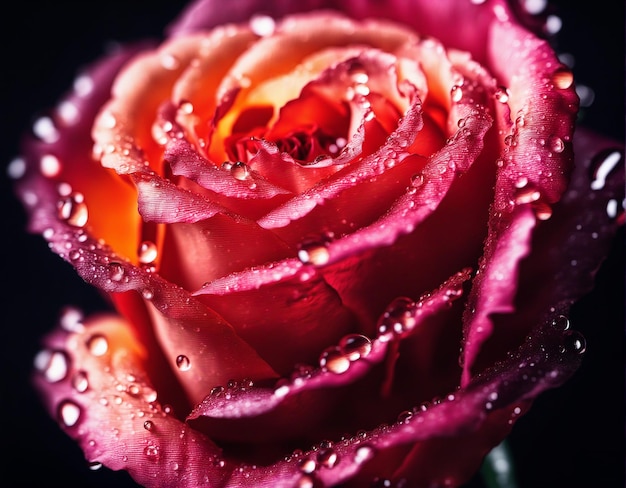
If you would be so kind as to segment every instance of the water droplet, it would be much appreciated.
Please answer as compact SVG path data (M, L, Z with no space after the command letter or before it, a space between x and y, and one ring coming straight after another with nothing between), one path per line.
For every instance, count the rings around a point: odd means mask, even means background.
M354 361L366 356L371 352L372 344L369 338L360 334L349 334L342 338L339 343L339 349L341 353L351 361Z
M103 467L102 463L101 463L97 461L91 461L93 462L89 462L88 465L89 470L96 471L102 468Z
M84 326L82 323L83 316L82 312L78 309L74 307L65 307L62 312L59 319L60 326L65 330L71 332L79 333L84 330Z
M183 114L188 115L189 115L194 112L194 107L192 103L188 101L184 100L181 100L178 107L178 111Z
M274 19L268 15L256 14L251 17L249 22L250 28L253 33L261 37L265 37L270 36L274 33L276 25Z
M549 15L546 19L545 28L548 33L552 35L558 33L561 29L563 24L562 20L559 16L555 15Z
M563 315L559 315L559 316L554 318L551 322L551 326L558 330L563 331L569 330L570 324L569 318Z
M250 173L248 165L240 161L233 163L230 169L232 176L236 179L242 181L247 179L250 175Z
M72 377L72 385L75 390L79 393L83 393L89 388L89 384L87 374L85 371L79 371Z
M188 357L184 355L178 355L176 359L176 365L180 371L187 371L191 368L191 363Z
M330 448L325 448L318 451L317 456L317 462L322 466L326 468L332 468L339 462L339 457L337 453L334 449Z
M310 458L305 458L300 460L299 459L298 466L300 471L304 473L309 474L313 473L317 468L317 464L315 460Z
M158 251L155 243L151 241L143 241L140 245L138 249L138 259L141 264L152 264L156 259L158 255Z
M57 204L58 217L62 220L75 227L84 227L88 220L88 210L82 194L75 192L59 200Z
M548 147L555 153L561 153L565 149L565 145L563 141L560 137L556 136L551 136L548 140Z
M529 203L535 202L540 199L541 193L537 190L531 185L526 187L520 188L515 192L515 203L519 205Z
M382 334L392 331L396 333L402 333L410 330L415 326L416 322L415 318L413 315L413 310L415 303L410 299L406 297L398 297L388 306L381 319L378 329L379 333Z
M44 116L37 119L33 125L33 133L43 141L50 144L56 142L59 138L60 134L55 125L53 120L50 117Z
M160 452L159 446L155 444L151 443L147 445L146 445L144 449L144 454L150 459L155 461L158 459Z
M154 297L154 292L152 289L148 288L144 288L141 293L144 299L148 300L152 300Z
M425 180L423 174L420 173L412 175L411 180L411 185L413 188L417 188L421 187L424 183Z
M538 15L546 9L547 5L547 0L524 0L523 5L527 12L533 15Z
M92 355L97 357L102 356L107 353L108 349L108 342L105 336L101 334L94 334L87 340L86 344L88 349Z
M112 129L116 127L117 121L113 113L108 110L101 114L99 118L99 122L103 127L107 129Z
M509 93L507 88L503 86L498 86L495 91L494 96L497 101L501 103L507 103L509 99Z
M326 264L329 262L330 256L326 243L318 241L309 241L302 244L298 252L298 259L304 264L311 264L317 266L321 266Z
M298 480L297 484L297 488L315 488L315 483L314 479L310 476L305 474Z
M154 422L150 421L151 420L146 420L143 424L144 429L148 431L152 431L154 428L155 427Z
M174 55L170 53L163 53L160 58L161 64L165 69L170 70L175 70L179 68L180 64L180 60Z
M35 368L43 374L47 381L54 383L62 380L66 378L69 370L69 357L62 351L57 351L43 350L37 354L34 361Z
M143 397L146 402L151 403L156 401L157 397L157 391L152 388L148 387L144 387L143 392Z
M612 149L601 152L594 157L591 162L592 177L591 188L593 190L599 190L604 188L608 177L623 159L622 151Z
M347 371L350 366L350 360L342 353L338 347L329 347L320 354L319 363L320 367L335 374L341 374Z
M566 350L572 351L578 354L583 354L586 350L586 341L584 337L580 332L573 330L567 330L564 334L564 341Z
M373 447L369 445L365 444L358 447L355 452L354 462L357 464L362 464L369 460L373 458L375 451Z
M462 99L463 95L462 89L459 85L454 85L451 89L451 100L454 102L458 102Z
M544 202L538 201L533 204L533 209L536 216L538 220L544 221L550 219L553 211L551 206Z
M58 417L61 423L66 427L72 427L77 424L80 418L81 414L81 409L76 403L71 400L63 400L58 407Z
M555 70L552 76L552 81L556 88L561 89L566 89L570 87L573 83L574 79L572 71L568 67L562 66Z
M122 280L124 276L124 268L121 263L117 262L110 262L107 266L108 274L109 272L109 277L111 281L118 282Z
M402 424L408 423L411 419L413 416L413 412L408 410L400 413L397 418L397 423Z

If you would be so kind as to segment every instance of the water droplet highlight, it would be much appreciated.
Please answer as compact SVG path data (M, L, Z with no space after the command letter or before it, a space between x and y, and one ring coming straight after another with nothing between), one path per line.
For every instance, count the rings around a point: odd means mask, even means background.
M347 371L350 366L350 360L342 353L338 347L329 347L321 353L319 360L319 364L323 369L336 374L341 374Z
M573 330L567 330L564 335L564 341L566 349L567 350L574 352L578 354L583 354L586 350L586 341L584 337L580 332Z
M369 338L360 334L349 334L341 339L339 343L339 349L342 355L351 361L354 361L366 356L371 352L372 344Z
M107 353L108 349L108 342L105 336L101 334L95 334L88 339L86 344L89 351L92 355L97 357L102 356Z
M330 256L327 246L324 242L314 241L309 241L301 245L297 255L300 261L304 264L311 264L317 266L325 265L329 262Z
M187 371L189 370L191 366L191 362L187 356L183 355L178 355L176 359L176 365L179 370L183 371Z
M572 71L568 68L563 66L558 68L554 72L552 76L552 81L555 87L559 89L568 89L573 83L574 79Z
M72 427L77 424L80 419L81 413L81 409L76 403L71 400L63 400L58 407L58 417L61 423L66 427Z
M34 361L36 369L42 373L48 382L53 383L59 382L67 377L69 370L69 357L62 351L55 351L43 350L37 354Z
M155 243L151 241L143 241L140 245L138 249L138 258L140 263L148 265L153 263L156 260L158 253L157 247Z
M592 159L591 163L592 177L592 181L590 186L592 190L601 190L605 185L608 177L623 159L622 151L616 150L610 150L606 151L602 151Z
M75 192L77 193L72 193L66 197L60 199L57 204L57 212L60 219L75 227L81 228L85 226L88 220L88 211L87 206L81 193Z
M89 383L86 371L79 371L73 376L72 381L72 385L75 390L79 393L84 393L89 387Z

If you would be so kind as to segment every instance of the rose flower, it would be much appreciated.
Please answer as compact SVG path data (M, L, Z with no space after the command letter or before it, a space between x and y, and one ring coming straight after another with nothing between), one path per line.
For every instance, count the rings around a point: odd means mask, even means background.
M21 173L16 190L28 211L30 231L42 234L52 249L106 296L116 310L84 318L66 312L35 361L35 382L49 411L80 445L90 463L128 471L135 481L149 487L295 487L342 486L453 487L465 483L541 392L564 383L578 367L585 347L583 336L569 327L569 306L592 287L593 276L620 220L615 205L623 199L622 174L609 142L598 142L574 127L579 105L572 76L547 43L523 27L506 1L313 2L219 2L208 0L192 4L170 28L162 45L126 45L97 61L81 76L37 138L27 140L12 174Z

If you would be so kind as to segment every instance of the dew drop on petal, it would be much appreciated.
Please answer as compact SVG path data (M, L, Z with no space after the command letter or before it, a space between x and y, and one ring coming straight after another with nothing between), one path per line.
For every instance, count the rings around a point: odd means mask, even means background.
M556 136L551 136L548 140L548 148L555 153L562 153L565 147L563 140L560 137Z
M320 367L332 373L341 374L347 371L350 366L350 360L342 353L338 347L329 347L320 354L319 363Z
M317 462L322 466L326 468L331 468L335 466L339 461L339 457L337 453L334 449L330 448L325 448L318 451L317 456Z
M250 173L248 165L240 161L234 163L230 168L231 173L234 178L241 181L248 179L250 175Z
M341 353L351 361L354 361L366 356L371 352L372 344L369 338L360 334L350 334L343 337L339 342L339 349Z
M36 369L43 374L47 381L54 383L62 380L67 377L69 369L69 358L63 351L55 351L43 350L37 354L34 361Z
M411 180L410 180L412 188L417 188L421 187L424 183L425 180L423 174L419 173L418 173L411 176Z
M583 354L586 350L586 341L584 337L580 332L573 330L567 330L564 335L564 339L566 350L574 352L578 354Z
M138 252L138 259L141 264L152 264L156 260L158 253L157 247L155 243L151 241L144 241L139 245Z
M538 15L546 9L547 5L547 0L524 0L523 3L524 9L530 14L534 15Z
M178 355L176 359L176 365L179 370L183 371L187 371L189 370L191 366L191 362L187 356L183 355Z
M255 14L250 18L249 25L253 33L261 37L266 37L272 35L274 32L276 27L275 20L271 17L267 15L259 14Z
M88 220L88 211L87 206L81 193L76 192L60 199L57 204L58 217L62 220L75 227L84 227Z
M304 473L309 474L313 473L317 468L317 464L315 460L310 458L305 458L300 460L299 459L298 466L300 471Z
M498 86L494 94L495 99L499 102L504 104L508 102L509 98L509 93L507 88L503 86Z
M416 320L413 314L413 308L415 304L410 298L404 297L398 297L389 305L381 318L378 328L379 333L382 334L389 332L402 333L410 330L416 325Z
M570 325L570 321L569 321L568 317L567 317L563 315L559 315L559 316L554 318L551 322L551 326L556 329L561 331L565 331L569 329Z
M311 241L302 244L297 254L300 261L304 264L310 264L320 266L327 264L329 262L330 256L327 246L324 242Z
M607 179L616 167L623 162L623 155L621 151L613 149L613 150L602 151L591 160L592 181L590 186L592 190L601 190L605 186Z
M150 443L144 447L144 454L150 459L154 461L158 460L160 453L160 449L158 445L156 444Z
M92 355L97 357L102 356L107 353L108 349L108 342L105 336L101 334L94 334L88 339L86 344L89 351Z
M86 371L79 371L72 377L72 388L79 393L84 393L89 387L89 383Z
M151 420L146 420L143 424L144 429L148 431L152 431L154 428L155 427L154 422L150 421Z
M77 424L80 419L81 413L81 409L76 403L71 400L63 400L58 407L58 417L60 422L66 427L71 427Z
M554 71L552 77L552 81L555 87L559 89L566 89L570 87L573 83L574 79L572 71L566 67L563 66Z
M96 471L102 468L103 466L103 464L97 461L91 461L93 462L89 462L88 465L89 470Z
M65 307L60 316L59 322L61 327L68 332L72 332L79 333L84 330L84 326L82 323L83 317L83 313L78 309L74 307Z
M33 131L35 135L43 141L47 143L52 143L56 142L59 138L59 133L53 121L50 117L44 116L39 118L34 122L33 127Z
M53 178L58 175L61 171L61 162L57 157L50 154L44 154L39 161L39 167L41 174L48 178Z
M462 99L463 95L462 89L459 85L454 85L451 89L450 96L451 94L451 100L454 102L458 102Z
M365 444L358 447L355 452L354 462L357 464L362 464L369 460L373 458L375 451L373 447L369 445Z
M118 282L122 280L124 276L125 271L121 263L117 262L111 262L107 265L107 269L109 276L110 280L114 282Z

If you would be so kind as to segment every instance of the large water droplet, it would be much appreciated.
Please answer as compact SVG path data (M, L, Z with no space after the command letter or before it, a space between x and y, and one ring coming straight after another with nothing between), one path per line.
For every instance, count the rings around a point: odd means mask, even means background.
M238 161L231 166L230 170L233 177L238 180L242 181L247 179L250 175L250 171L248 166L244 162Z
M150 443L144 447L144 454L150 459L154 461L156 461L159 457L160 453L160 449L158 445L153 443Z
M60 315L59 320L60 326L65 330L69 332L78 333L82 332L84 330L84 326L82 322L83 318L83 313L78 309L74 307L69 306L64 308Z
M573 330L567 330L564 334L564 341L566 349L570 351L574 352L578 354L583 354L586 350L586 341L584 337L580 332Z
M71 400L63 400L58 407L58 417L60 422L66 427L71 427L77 424L80 419L81 413L81 409L76 403Z
M155 427L154 422L153 422L150 420L146 420L143 425L144 429L148 431L152 431Z
M362 464L369 460L373 458L375 451L373 447L369 445L365 444L358 447L355 452L354 462L357 464Z
M34 363L37 370L43 374L47 381L54 383L62 380L66 378L69 370L69 357L62 351L57 351L43 350L36 355Z
M43 141L47 143L53 143L58 140L60 135L56 126L54 122L49 116L43 116L38 118L33 125L33 133Z
M371 352L372 344L369 338L360 334L349 334L342 338L339 343L339 349L341 353L351 361L354 361L366 356Z
M573 83L574 79L572 71L568 68L564 66L558 68L554 72L552 76L552 81L555 87L559 89L566 89L570 87Z
M79 371L72 377L72 385L75 390L79 393L84 393L89 387L89 383L86 371Z
M548 148L555 153L560 153L564 151L565 145L563 141L560 137L556 136L551 136L548 140Z
M558 330L563 331L569 330L570 324L569 318L563 315L559 315L559 316L554 318L551 322L551 326Z
M321 241L309 241L302 244L298 252L298 259L304 264L312 264L318 266L324 265L329 262L330 256L326 243Z
M339 457L337 453L334 449L330 448L325 448L318 451L317 456L317 462L322 466L326 468L331 468L335 466L339 461Z
M274 33L276 26L275 22L273 18L267 15L255 14L250 18L249 25L251 30L257 35L261 37L266 37L271 35Z
M81 193L75 192L59 200L57 204L58 217L69 224L76 227L84 227L88 220L88 211L87 206Z
M315 460L311 458L305 458L300 460L299 459L298 466L300 471L304 473L309 474L313 473L317 468L317 464Z
M179 370L183 371L187 371L189 370L191 366L191 362L187 356L181 354L177 356L176 361L176 365Z
M105 336L101 334L94 334L88 339L86 344L88 349L92 355L99 357L107 353L108 349L108 342Z
M494 96L497 101L504 104L508 102L509 98L509 93L507 88L503 86L498 86L495 91Z
M350 360L342 353L338 347L329 347L321 353L319 360L320 367L335 374L340 374L346 372L350 366Z
M406 297L398 297L388 306L381 319L378 329L379 333L382 334L389 332L402 333L410 330L415 326L416 322L413 312L414 302L410 299Z
M118 282L122 280L125 272L122 264L118 262L110 262L107 266L107 270L109 274L110 281Z
M156 260L158 253L157 247L155 243L151 241L143 241L140 245L138 249L138 258L140 263L148 265L153 263Z
M459 85L454 85L451 89L450 96L451 94L451 100L454 102L458 102L462 99L463 95L462 89Z
M592 178L591 187L592 190L599 190L605 187L606 181L610 174L623 160L623 156L621 151L613 149L599 152L592 160L591 163Z

